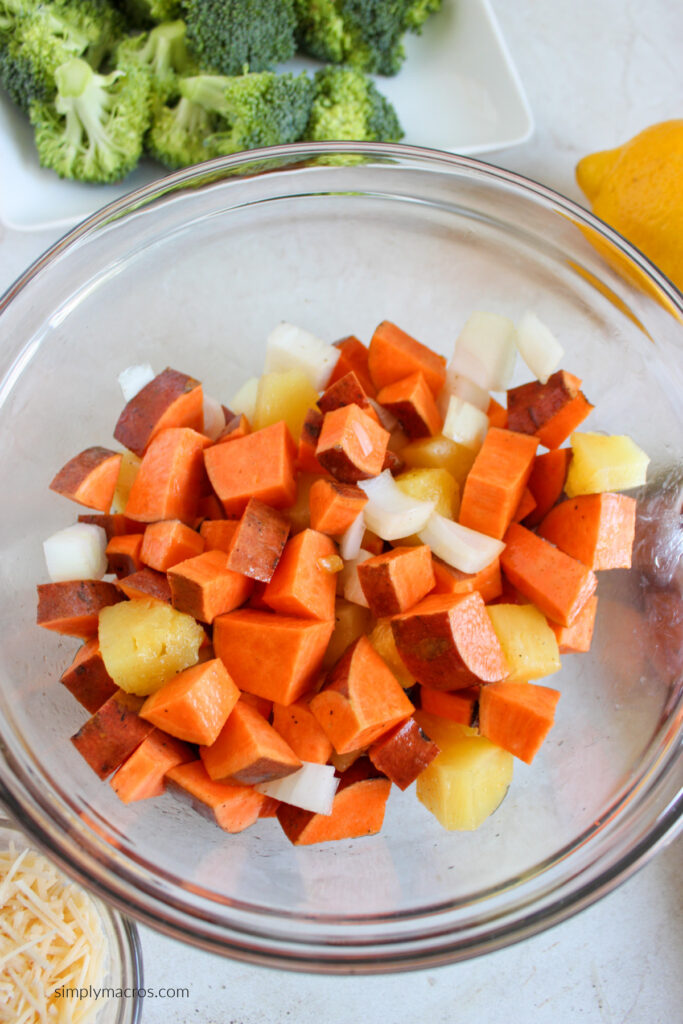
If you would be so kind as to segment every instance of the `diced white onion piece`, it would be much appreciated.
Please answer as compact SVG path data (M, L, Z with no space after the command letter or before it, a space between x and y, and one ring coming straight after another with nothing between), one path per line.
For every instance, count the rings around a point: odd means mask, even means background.
M564 350L550 329L531 311L526 311L517 326L516 334L517 346L525 363L538 380L543 384L547 383L548 378L558 366L564 354Z
M345 563L344 568L339 575L339 588L344 598L350 602L365 607L370 607L361 587L357 569L359 564L373 557L372 553L361 548L357 556Z
M286 322L282 322L272 331L267 340L265 372L283 372L293 369L301 370L308 376L313 386L319 391L324 389L340 356L340 350L309 332Z
M222 405L215 399L209 395L203 394L203 418L204 434L214 441L225 427L225 416Z
M378 403L370 397L369 402L375 411L383 428L391 434L399 425L399 421L395 415L388 409Z
M423 543L429 546L433 554L462 572L473 573L481 571L498 557L505 547L503 542L461 525L435 512L424 528L418 534Z
M467 377L454 371L452 365L448 364L446 372L446 378L444 386L438 397L437 402L441 416L445 418L451 396L457 396L486 413L490 400L489 392Z
M489 418L483 411L458 396L453 395L450 399L442 430L443 435L455 442L477 451L481 447L489 427Z
M104 529L94 524L76 523L52 535L43 543L45 558L50 579L54 582L101 579L107 573L107 559L106 555L107 537Z
M357 557L361 549L362 542L366 527L363 512L361 511L341 537L339 550L341 557L345 560L353 559Z
M150 364L146 363L144 364L132 365L123 370L118 376L118 380L126 403L136 396L144 387L154 379L156 375Z
M251 377L238 390L229 403L230 409L237 415L244 415L251 421L253 421L255 413L259 380L257 377Z
M468 378L487 391L501 391L507 389L512 379L517 351L515 327L511 319L495 314L475 311L467 320L455 344L454 354L450 362L453 371Z
M393 540L409 536L418 532L424 526L435 507L435 501L419 501L405 494L397 485L389 470L385 470L375 478L359 482L358 486L365 492L369 500L363 510L366 526L384 540Z
M302 809L324 815L331 814L335 794L340 780L335 775L334 765L303 762L301 768L286 777L254 785L256 791Z

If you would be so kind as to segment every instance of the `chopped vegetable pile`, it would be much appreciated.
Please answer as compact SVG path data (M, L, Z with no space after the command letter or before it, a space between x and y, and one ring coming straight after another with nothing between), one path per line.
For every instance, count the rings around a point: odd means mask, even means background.
M494 314L474 313L463 326L449 363L390 321L379 323L367 347L353 335L331 345L293 324L279 324L268 338L265 372L242 385L226 409L189 375L169 368L157 375L148 365L130 367L119 376L126 403L113 432L123 451L92 446L69 460L52 481L52 490L92 510L44 542L51 582L38 586L38 625L85 641L61 681L91 715L71 741L87 763L126 802L159 796L168 784L202 808L225 830L238 833L263 817L276 817L291 843L302 845L378 833L392 785L406 790L415 781L417 797L447 829L476 829L508 792L515 757L530 765L553 726L559 690L538 682L561 670L560 655L589 651L597 607L597 572L631 566L636 499L616 492L644 484L649 459L630 438L577 430L593 410L576 376L556 367L564 352L548 328L531 312L518 323ZM536 379L510 387L518 351ZM505 406L489 392L506 393Z
M441 0L121 0L0 0L0 84L31 120L40 163L65 178L100 183L123 179L146 153L171 170L253 148L305 140L399 141L404 135L394 109L367 74L396 75L404 61L403 35L420 31L427 18L441 7ZM298 51L325 63L313 76L277 70Z

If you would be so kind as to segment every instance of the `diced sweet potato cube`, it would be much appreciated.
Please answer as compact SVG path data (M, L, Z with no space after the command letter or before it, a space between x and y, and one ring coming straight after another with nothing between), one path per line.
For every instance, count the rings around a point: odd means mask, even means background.
M571 448L558 448L536 456L527 486L536 503L534 508L524 519L524 525L530 528L539 524L559 499L563 490L571 456Z
M568 499L553 508L539 525L538 534L566 553L594 570L630 568L635 530L636 500L628 496L606 492L601 494L582 495Z
M332 536L338 536L345 532L358 516L369 499L359 487L330 479L318 479L313 482L309 492L310 524L313 529Z
M167 772L166 778L175 788L190 797L196 809L204 813L213 820L225 831L237 834L255 823L268 798L251 787L234 782L213 781L207 773L201 760L191 762L174 767Z
M310 698L304 697L288 706L273 704L273 727L285 740L297 756L303 761L324 764L328 762L333 750L332 744L310 708Z
M433 565L435 580L434 594L467 593L478 590L486 604L502 595L502 583L499 557L477 573L464 573L448 565L437 558L433 558Z
M151 568L160 572L165 572L177 564L202 553L205 546L204 538L189 526L177 520L166 520L149 524L145 529L141 551L142 562Z
M297 467L304 472L319 474L326 472L315 456L323 420L323 413L316 407L309 409L304 420L298 445L297 460Z
M307 528L288 541L271 579L263 593L263 600L266 605L280 614L325 620L334 619L336 585L336 574L328 568L326 563L338 553L333 541L324 534Z
M368 354L368 364L370 375L374 384L378 390L385 386L407 377L416 372L422 372L434 396L438 396L445 382L446 370L446 360L389 321L383 321L376 329L372 337Z
M372 381L368 368L368 349L355 336L351 335L334 343L335 347L340 350L340 355L329 379L329 384L332 384L352 370L355 373L366 394L373 399L376 395L376 388Z
M118 587L129 600L149 598L171 604L171 590L166 575L148 568L143 569L119 580Z
M165 790L165 774L175 766L193 761L196 756L191 747L155 728L150 734L122 764L111 779L110 784L117 795L125 804L162 795Z
M593 595L586 602L570 626L563 626L548 619L548 624L555 635L557 641L560 654L577 653L584 653L590 650L594 628L597 609L598 597Z
M112 582L99 580L86 580L82 581L68 581L37 585L38 597L37 624L45 628L68 635L88 639L97 634L99 613L104 607L115 604L123 600L123 596Z
M333 745L336 752L341 754L367 746L394 725L411 715L414 708L394 675L366 637L362 636L349 648L327 676L324 686L310 701L310 708Z
M226 418L226 422L225 426L216 439L216 444L218 444L238 439L245 436L251 432L251 426L247 417L243 414L238 414Z
M213 445L205 453L205 463L213 489L221 501L227 515L241 515L251 498L256 498L274 508L286 508L295 501L296 485L294 470L295 447L289 431L283 420L226 444Z
M468 594L430 595L409 611L392 618L392 628L399 654L409 670L422 684L438 689L452 690L504 678L509 670L500 645L487 614L483 599L476 590Z
M95 446L85 450L73 458L59 471L50 484L50 489L82 505L107 513L112 503L122 457L121 453L112 451L103 447Z
M277 731L248 703L237 701L219 735L211 745L200 747L201 757L207 772L212 779L217 780L229 778L250 785L285 777L301 767L301 761Z
M115 536L134 533L143 533L145 528L144 524L138 523L133 520L128 519L123 513L107 514L80 514L77 521L100 526L105 532L108 542Z
M415 605L433 589L435 581L431 552L427 545L422 544L412 547L398 547L358 564L358 577L372 614L377 618L395 615L407 610Z
M367 395L354 371L350 371L329 385L317 403L323 414L350 404L356 404L372 418L377 420L377 414L368 399Z
M202 622L212 623L217 616L234 610L246 601L253 588L253 581L246 576L229 568L229 556L220 551L208 551L179 563L168 571L168 579L171 589L172 604L178 610L190 615Z
M527 518L536 508L536 501L527 485L522 492L522 496L513 517L513 521L520 522Z
M370 747L368 755L373 764L395 784L402 790L406 789L440 752L438 746L425 736L415 719L411 717L404 722L398 724L385 734Z
M80 729L72 738L72 743L97 775L103 779L117 769L152 731L154 726L140 718L138 713L143 703L142 698L118 689Z
M390 434L357 405L348 405L331 411L325 415L315 454L318 460L327 471L344 483L352 483L378 475L382 470Z
M143 565L141 558L141 554L143 542L143 534L134 533L132 534L124 534L113 537L108 543L106 549L106 554L108 562L108 571L122 578L142 569Z
M238 527L238 521L225 519L207 519L201 524L199 532L204 542L205 550L218 550L227 553L230 551L233 537Z
M154 436L162 430L173 427L187 427L200 433L203 428L203 393L201 384L197 380L170 368L166 368L127 403L115 427L114 436L119 442L139 456L143 455Z
M507 394L508 428L519 433L535 434L543 445L550 449L558 448L594 408L580 391L581 379L560 369L550 376L546 384L534 381L509 390Z
M203 449L211 443L205 436L189 428L168 428L156 434L150 443L131 488L125 508L125 513L128 517L141 522L151 523L166 519L177 519L191 526L196 520L198 503L204 475Z
M377 401L392 412L409 438L414 439L440 434L442 425L442 420L433 394L422 372L418 372L387 385L378 392Z
M140 712L141 717L173 736L190 743L209 745L215 741L241 694L220 659L213 658L179 673L158 690L147 698Z
M556 704L561 694L556 690L526 682L499 682L482 687L479 709L479 728L482 735L528 764L532 762L553 724Z
M117 691L117 687L107 672L102 659L97 639L93 637L82 645L68 669L61 675L61 682L87 711L93 714Z
M258 499L252 497L246 505L228 548L228 567L252 579L267 582L271 579L280 560L291 527L286 515L268 506Z
M426 712L465 726L472 726L477 713L480 687L469 687L454 691L436 690L423 685L420 689L420 706Z
M497 428L490 428L468 474L463 491L459 517L459 521L462 525L501 540L514 516L533 467L538 442L536 438L523 434Z

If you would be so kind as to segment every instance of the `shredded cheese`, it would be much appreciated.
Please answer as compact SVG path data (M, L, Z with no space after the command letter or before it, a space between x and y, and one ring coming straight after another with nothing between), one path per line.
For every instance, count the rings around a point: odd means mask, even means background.
M39 854L29 849L18 850L11 848L0 853L0 1022L8 1024L83 1024L93 1021L103 1002L102 991L107 970L106 941L101 921L94 904L85 892L67 881L52 864Z

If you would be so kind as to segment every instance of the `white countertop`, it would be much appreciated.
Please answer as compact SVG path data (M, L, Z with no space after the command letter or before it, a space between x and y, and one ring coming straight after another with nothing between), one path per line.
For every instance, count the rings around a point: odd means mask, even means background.
M431 971L367 978L330 978L271 971L228 961L188 948L141 927L146 986L152 989L189 988L189 998L146 998L142 1024L359 1024L411 1024L422 1019L434 1024L558 1024L582 1022L613 1024L671 1024L680 1019L683 1000L683 882L680 840L672 844L620 888L578 916L526 942L479 959ZM489 162L522 173L581 201L574 177L574 164L585 153L618 145L647 125L683 114L683 66L679 55L683 31L683 4L674 0L492 0L537 121L534 138L521 146L485 156ZM0 227L0 291L56 239L55 232L12 233Z

